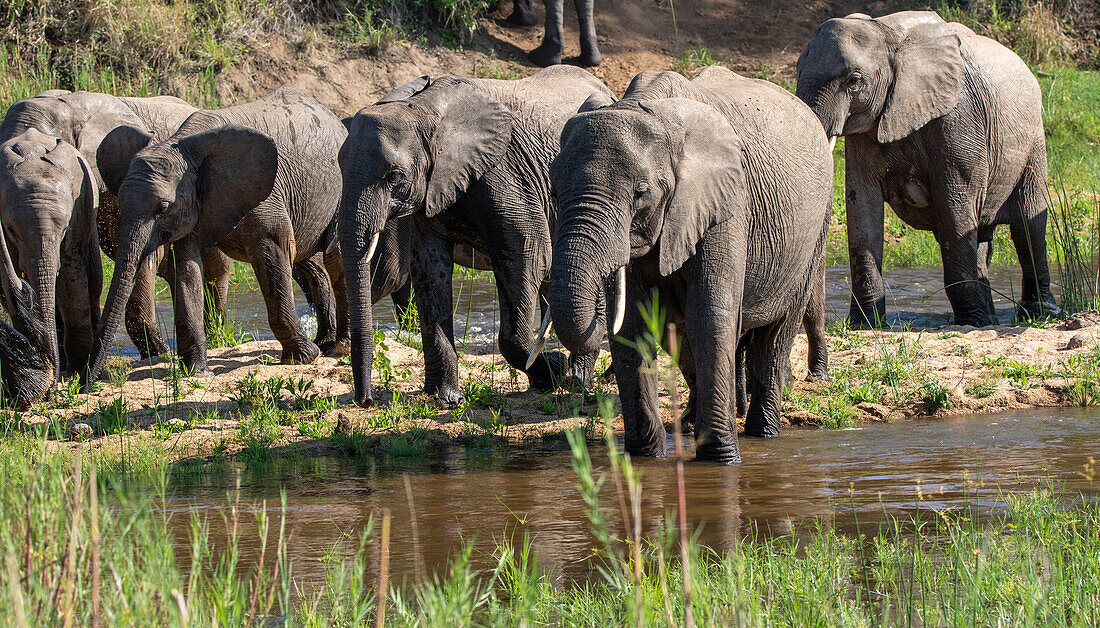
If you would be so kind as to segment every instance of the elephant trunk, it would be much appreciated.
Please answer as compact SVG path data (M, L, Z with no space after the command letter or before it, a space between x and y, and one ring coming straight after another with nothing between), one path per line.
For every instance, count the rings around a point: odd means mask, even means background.
M848 116L850 103L836 88L830 85L812 85L800 83L796 89L796 96L807 104L820 121L827 135L830 139L831 145L835 145L835 138L844 134L844 129Z
M354 383L355 401L361 407L369 407L373 404L371 379L373 355L373 326L370 261L380 236L375 233L365 251L360 247L354 245L353 238L345 238L341 245L347 288L352 348L351 363Z
M606 327L604 303L611 303L613 326L621 325L622 317L625 312L625 283L621 281L624 275L624 261L616 259L612 251L620 249L626 250L626 245L619 247L608 247L606 242L623 240L607 237L607 228L601 225L596 212L572 212L561 224L554 252L554 261L550 277L549 304L554 327L559 339L574 355L584 355L597 351L602 341ZM609 280L614 279L612 287L604 289Z
M37 324L32 326L24 333L32 344L39 349L51 365L55 380L60 374L60 362L55 311L56 280L59 264L59 245L45 242L39 259L28 268L28 278L35 287L37 304L42 320Z
M85 390L98 378L105 364L112 341L121 322L125 308L133 289L138 268L149 256L150 250L155 248L152 244L153 221L147 221L128 229L120 239L118 262L108 293L103 315L94 341L91 360L83 382Z

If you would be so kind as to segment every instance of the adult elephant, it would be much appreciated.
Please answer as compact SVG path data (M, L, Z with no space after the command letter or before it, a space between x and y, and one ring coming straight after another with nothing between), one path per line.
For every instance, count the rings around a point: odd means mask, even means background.
M415 215L416 227L411 264L414 293L420 319L426 370L425 391L446 404L461 404L453 329L452 265L456 246L485 252L496 279L502 314L498 340L501 353L513 367L525 371L533 387L549 391L568 367L560 354L543 353L528 367L539 294L549 270L551 225L555 217L547 170L557 152L562 125L586 102L613 102L613 94L589 73L574 67L556 66L517 81L442 77L429 84L422 78L399 90L397 96L358 111L351 124L351 132L339 155L344 184L339 229L348 286L356 402L364 407L371 404L372 321L365 278L376 238L390 219ZM589 378L594 355L573 362L574 373Z
M0 220L6 228L13 267L31 281L38 306L46 315L36 324L14 318L15 326L48 356L58 377L62 364L77 372L85 367L91 347L91 331L98 322L101 279L99 246L115 260L119 218L116 195L119 180L112 180L111 173L125 170L138 146L118 145L112 140L121 127L142 129L150 138L165 139L196 109L177 97L127 98L95 93L52 90L12 104L0 127L4 167L0 169ZM168 351L156 323L154 304L154 270L165 277L167 270L161 249L153 255L153 263L140 268L126 314L127 331L143 358ZM223 295L228 285L229 260L215 249L203 252L214 295ZM56 301L61 307L66 352L58 351L54 309L56 276L65 298Z
M538 65L544 67L561 63L563 48L563 24L564 0L547 0L545 25L542 43L528 54L529 60ZM594 0L574 0L579 23L581 55L575 60L582 66L595 66L601 64L602 58L598 48L594 16ZM531 0L513 0L513 11L506 20L514 24L528 26L536 24L538 19L531 6Z
M813 109L829 137L845 136L848 234L853 294L849 316L853 326L881 325L886 308L882 275L884 201L889 202L895 213L913 228L933 231L941 250L946 291L957 324L990 325L996 319L986 270L995 226L1007 223L1024 274L1018 316L1044 316L1058 312L1051 292L1045 240L1047 167L1040 88L1027 66L1011 50L956 23L947 23L933 12L901 12L874 19L862 14L829 20L819 27L798 61L797 95Z
M5 322L0 321L0 399L18 410L24 410L45 397L54 382L53 369L48 357L28 338ZM11 261L2 225L0 225L0 302L9 313L14 321L32 322L39 326L43 324L43 313L36 307L33 288L20 278Z
M640 353L630 343L641 343L647 326L638 309L656 296L669 321L679 327L679 363L692 392L697 457L727 463L740 461L734 410L737 354L742 332L752 331L747 360L751 397L744 429L749 436L778 435L783 379L794 338L820 277L832 194L832 161L826 137L810 110L786 91L768 82L743 78L724 68L708 68L691 82L677 73L644 73L635 77L621 102L573 117L563 130L561 151L550 173L561 209L550 279L550 310L558 337L574 354L598 349L604 330L602 299L606 297L608 329L621 337L611 344L625 427L625 448L633 455L663 456L666 436L659 412L656 374L642 366Z
M159 245L170 244L175 267L169 282L173 294L178 350L185 366L195 371L207 371L206 341L202 323L202 249L214 245L231 258L251 263L266 302L271 329L282 345L282 362L310 364L321 354L318 346L303 334L295 312L291 282L291 266L320 252L337 294L337 323L345 320L342 270L335 241L335 213L339 198L339 172L335 157L347 133L338 118L309 96L293 88L280 88L259 100L225 109L194 112L168 140L147 146L135 155L119 188L121 223L119 261L112 281L95 346L89 382L97 377L105 362L110 340L120 321L123 305L129 296L137 269Z

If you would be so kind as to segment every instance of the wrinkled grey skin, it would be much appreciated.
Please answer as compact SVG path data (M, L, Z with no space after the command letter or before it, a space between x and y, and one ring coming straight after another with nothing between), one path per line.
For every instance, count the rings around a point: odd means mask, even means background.
M946 290L957 324L988 325L995 322L993 301L986 273L995 225L1008 224L1023 271L1021 315L1049 315L1058 311L1051 293L1045 242L1047 169L1040 88L1026 65L1010 50L955 23L947 23L932 12L901 12L875 19L860 14L827 21L819 27L799 59L797 95L813 109L830 137L845 136L848 233L853 295L849 318L856 327L880 324L885 311L885 293L881 273L883 249L883 201L889 202L895 213L910 226L934 232L941 249Z
M37 303L46 314L40 329L25 323L21 313L12 313L17 328L48 355L58 375L63 362L71 370L83 370L91 347L90 332L98 315L101 281L98 245L114 260L118 228L117 181L111 182L111 173L125 169L138 147L127 144L117 145L111 140L120 128L136 128L160 139L168 137L196 109L176 97L120 98L104 94L54 90L14 103L0 125L0 142L11 143L22 137L22 149L40 155L28 161L5 149L5 167L0 168L0 216L6 228L15 268L34 285ZM168 269L161 261L163 251L155 253L153 265L142 267L126 312L127 331L143 357L167 352L167 344L161 339L154 315L154 269L165 277ZM216 250L207 251L208 281L216 283L222 295L228 284L229 259ZM61 311L67 351L59 356L51 286L59 272L57 291L66 296L57 303L70 309ZM78 294L89 294L88 304L68 297ZM63 241L67 252L59 250Z
M783 379L795 335L820 278L832 190L832 161L826 138L813 114L788 92L768 82L743 78L723 68L708 68L691 82L676 73L643 73L636 76L621 102L573 117L563 131L561 151L550 171L561 210L550 280L550 309L558 338L575 354L597 349L614 308L603 308L600 301L615 304L617 270L627 264L625 317L619 337L629 343L639 341L646 328L638 309L656 293L669 322L677 326L680 367L691 391L697 458L729 463L740 461L735 418L736 355L742 333L753 333L746 357L750 395L745 431L750 436L778 435ZM639 352L616 339L610 343L624 416L626 450L633 455L662 456L665 452L666 434L659 414L656 375L643 369Z
M373 352L364 263L371 239L392 219L413 214L416 223L411 270L422 335L426 369L425 391L446 404L462 403L453 333L451 280L456 248L483 250L496 277L501 315L498 343L502 354L512 366L526 372L532 385L542 390L552 389L569 367L560 353L543 353L526 369L528 353L533 349L539 294L549 270L554 209L547 170L558 149L562 125L589 99L601 103L614 101L611 92L589 73L575 67L555 66L518 81L442 77L424 89L425 79L414 81L380 103L360 110L352 120L350 136L339 154L344 180L339 229L348 284L356 403L371 405L370 370ZM589 379L595 356L587 355L573 360L573 374L584 382Z
M35 403L45 398L54 382L53 369L48 357L24 335L0 320L0 393L5 401L19 411L25 410ZM33 288L20 278L12 263L2 225L0 225L0 304L18 321L15 314L19 313L23 321L39 327L44 325L44 317L37 307Z
M546 0L546 18L543 38L540 46L528 54L530 61L545 68L562 62L564 0ZM574 0L579 23L581 54L576 60L577 64L585 67L599 65L602 59L598 48L593 10L594 0ZM539 19L532 9L530 0L513 0L513 11L506 20L517 25L529 26L536 24Z
M204 247L214 246L233 259L251 263L267 305L270 328L282 345L282 362L309 364L321 353L317 345L303 334L294 307L290 267L320 254L336 293L337 325L346 320L342 270L335 240L335 213L339 197L339 173L335 157L347 133L338 118L306 94L291 88L281 88L254 102L218 110L194 112L168 140L145 147L134 157L119 190L121 224L119 260L109 291L95 347L89 382L99 375L110 345L101 341L113 337L138 268L159 245L170 244L175 267L169 282L173 295L178 351L186 367L199 372L207 372L206 339L202 324L202 255Z

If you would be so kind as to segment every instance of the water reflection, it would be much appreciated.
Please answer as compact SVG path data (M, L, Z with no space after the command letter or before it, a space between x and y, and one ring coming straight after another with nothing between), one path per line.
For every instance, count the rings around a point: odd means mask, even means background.
M1001 490L1020 491L1051 480L1096 497L1098 490L1076 475L1088 456L1100 451L1100 412L1064 409L904 422L843 431L789 430L779 439L741 441L745 463L736 467L689 463L686 474L689 519L693 527L701 527L701 541L720 550L749 535L785 533L802 520L834 518L839 528L850 531L857 517L864 526L881 519L883 514L909 515L928 508L953 508L969 502L988 512L999 507ZM235 467L224 473L174 479L166 502L180 551L186 554L188 519L193 510L210 512L226 505L226 493L239 482L242 503L258 504L263 499L275 515L283 487L287 495L287 523L297 576L318 577L324 568L318 557L348 532L363 528L371 515L386 507L393 511L395 532L390 563L398 579L411 576L416 549L408 532L409 510L401 472L409 472L421 539L419 550L430 570L444 566L448 556L469 541L475 544L475 565L490 567L492 551L501 535L521 528L530 534L542 565L554 578L581 579L591 576L592 541L567 451L542 451L512 454L460 452L435 462L409 465L390 459L343 460L317 459L272 465L260 470ZM674 467L669 461L641 460L645 534L655 534L658 520L676 504ZM619 526L614 494L607 493L607 514ZM220 539L221 517L211 517L212 539ZM597 472L606 471L606 456L592 452ZM259 545L254 536L247 539L253 550Z

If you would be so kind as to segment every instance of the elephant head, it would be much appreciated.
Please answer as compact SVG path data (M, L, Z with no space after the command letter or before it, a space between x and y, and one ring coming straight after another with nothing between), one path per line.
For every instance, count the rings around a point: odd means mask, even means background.
M958 35L952 26L931 12L902 12L874 19L862 14L828 20L819 27L797 62L797 96L809 105L821 122L832 142L837 136L873 132L880 143L899 141L957 106L965 70Z
M6 225L7 235L17 243L18 263L34 291L34 312L27 311L19 298L11 301L11 314L14 327L39 349L52 365L55 377L61 372L55 320L55 283L61 264L61 247L74 214L83 213L86 225L94 225L99 202L99 189L91 166L77 150L68 143L31 128L4 143L0 150L0 219ZM91 295L68 295L68 298L91 298ZM95 246L94 233L84 234Z
M219 123L199 132L181 131L167 141L143 148L137 152L118 188L121 222L118 256L94 350L89 382L97 377L106 360L106 355L133 287L137 268L158 248L190 235L196 237L200 248L215 245L227 236L244 216L272 192L278 165L278 153L275 142L263 132L233 124ZM105 181L118 180L115 174L103 172ZM134 139L119 135L116 141L132 143Z
M373 351L371 331L370 260L386 221L419 213L431 219L450 207L472 184L501 160L511 140L511 115L504 106L469 81L450 77L439 78L428 86L424 76L358 112L349 122L349 135L338 155L343 178L339 231L348 289L352 342L352 361L356 402L365 407L372 404L370 370Z
M625 264L645 256L653 260L663 277L678 270L693 254L706 230L744 211L747 201L741 142L732 125L714 107L684 97L639 102L629 98L617 104L572 117L563 130L561 151L551 166L551 177L560 209L550 280L550 309L559 340L576 355L598 350L605 324L597 317L601 295L607 298L609 329L616 334L625 310Z

